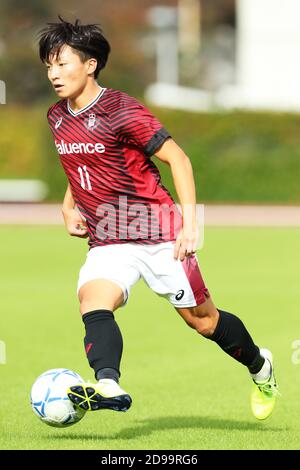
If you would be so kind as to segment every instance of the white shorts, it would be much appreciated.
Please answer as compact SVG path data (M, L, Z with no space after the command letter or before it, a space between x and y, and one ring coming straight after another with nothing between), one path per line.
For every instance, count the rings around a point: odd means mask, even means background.
M201 275L196 255L191 256L182 261L174 259L174 242L164 242L152 245L130 243L101 246L93 248L88 252L86 261L80 270L77 291L87 282L98 279L104 279L112 281L121 287L124 294L124 306L129 298L131 288L141 277L153 291L169 300L174 307L193 307L202 303L210 296Z

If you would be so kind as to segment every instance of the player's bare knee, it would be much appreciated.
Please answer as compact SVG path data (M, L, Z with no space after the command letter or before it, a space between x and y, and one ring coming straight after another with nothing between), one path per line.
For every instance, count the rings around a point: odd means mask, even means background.
M198 305L192 309L192 314L196 316L201 318L202 317L218 317L218 312L211 299L211 297L204 302Z
M82 292L79 292L79 298L80 308L80 312L83 316L83 314L90 311L91 310L91 306L94 302L93 303L93 299L89 298L90 297Z
M195 317L194 320L194 327L197 332L203 336L207 337L211 336L214 332L216 327L216 323L217 323L215 318L210 316L207 316L203 317Z
M95 297L91 297L87 295L84 295L80 297L80 311L81 315L83 315L91 311L101 309L114 310L115 304L114 300L107 299L103 297L103 299L100 295Z
M88 312L91 311L90 303L85 301L81 301L83 302L80 302L80 311L81 315L83 315Z
M121 304L121 302L117 302L112 299L110 299L98 297L99 298L91 299L85 299L81 302L80 303L80 312L82 316L86 313L96 310L103 309L113 311L117 309Z
M95 281L90 281L83 285L78 292L78 296L80 304L80 311L82 315L86 313L94 310L103 309L114 311L123 304L124 300L124 295L122 289L117 285L107 280L93 280Z
M204 336L210 336L213 332L215 328L215 323L212 317L206 316L200 317L192 315L185 315L184 319L187 325L191 328L195 330L200 334Z
M184 318L184 320L189 327L193 329L196 329L196 325L195 318L192 316L191 316L187 318Z

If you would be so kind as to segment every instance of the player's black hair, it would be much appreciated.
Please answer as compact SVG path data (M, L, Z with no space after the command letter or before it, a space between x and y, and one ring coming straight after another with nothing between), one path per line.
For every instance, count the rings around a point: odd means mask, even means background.
M97 67L94 73L96 79L101 71L105 66L111 49L109 43L102 33L100 27L96 24L81 25L79 20L77 19L74 24L67 22L58 15L60 22L54 23L47 23L47 26L40 31L38 36L39 42L39 51L41 62L49 61L49 57L53 55L59 56L60 50L64 45L68 45L76 51L83 62L91 58L97 59Z

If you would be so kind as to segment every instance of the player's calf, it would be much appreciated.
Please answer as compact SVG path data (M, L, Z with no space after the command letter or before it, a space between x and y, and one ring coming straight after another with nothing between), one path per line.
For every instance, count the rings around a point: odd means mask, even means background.
M120 372L119 370L123 346L122 336L119 328L114 318L113 312L109 310L100 309L84 314L83 319L86 330L86 335L84 339L85 349L90 366L94 369L95 376L98 381L96 384L89 383L77 384L69 388L68 392L68 396L73 403L83 409L92 411L102 409L109 409L117 411L126 411L131 407L132 400L128 393L121 389L118 383Z
M195 307L185 308L177 308L177 310L184 320L191 328L196 330L200 334L206 337L211 336L214 332L218 323L219 315L218 311L215 307L211 299L209 297L204 303L199 305Z
M214 318L207 316L205 317L194 317L190 318L188 322L187 322L190 327L194 329L200 334L205 337L208 337L212 335L215 330L217 322L218 321Z
M253 340L242 321L236 316L232 314L215 308L211 299L196 307L177 309L186 322L204 336L219 345L223 351L239 362L248 367L250 373L255 374L260 370L264 363L264 359L261 355L258 347L254 344Z

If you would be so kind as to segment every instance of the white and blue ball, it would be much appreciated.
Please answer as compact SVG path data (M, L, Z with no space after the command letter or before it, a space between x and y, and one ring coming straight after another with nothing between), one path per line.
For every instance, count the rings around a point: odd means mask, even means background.
M76 373L68 369L59 368L61 369L52 369L45 372L38 377L34 383L31 390L31 405L34 412L45 424L56 427L67 427L76 423L82 419L85 414L85 411L75 406L69 399L67 395L67 389L71 386L83 382L83 379Z

